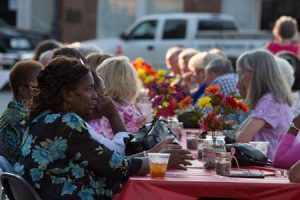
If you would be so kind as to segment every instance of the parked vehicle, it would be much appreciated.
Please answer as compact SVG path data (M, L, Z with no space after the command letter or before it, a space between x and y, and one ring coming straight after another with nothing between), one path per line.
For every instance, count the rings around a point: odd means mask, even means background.
M34 48L38 42L47 38L49 36L45 34L32 31L22 30L16 28L7 24L0 18L0 65L4 66L4 68L8 68L12 65L18 60L22 59L27 58L30 53Z
M248 31L250 30L241 31L238 25L235 21L233 17L221 14L203 13L187 14L189 13L175 13L173 14L156 14L141 17L136 21L123 33L118 38L94 39L82 42L85 44L95 44L106 52L116 55L123 54L127 56L131 59L138 57L142 57L153 64L157 67L161 67L165 66L165 56L167 49L174 46L189 47L198 49L202 51L214 48L222 48L231 59L237 58L242 53L249 50L263 47L265 43L271 40L271 34L257 31Z

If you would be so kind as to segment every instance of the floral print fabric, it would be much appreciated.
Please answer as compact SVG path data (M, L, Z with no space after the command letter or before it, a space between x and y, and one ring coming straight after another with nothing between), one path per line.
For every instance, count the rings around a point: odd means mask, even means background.
M133 104L129 102L128 103L122 104L115 103L116 108L118 111L122 120L123 120L125 126L128 132L132 133L136 132L140 129L139 128L136 124L137 120L142 117L142 113L136 108L134 104ZM113 137L113 133L109 121L106 117L102 117L101 119L98 119L90 121L89 124L93 127L96 132L102 134L106 137L110 139L114 138Z
M28 113L26 109L20 102L16 101L10 101L6 109L3 113L0 119L0 155L4 156L11 164L15 164L15 162L19 160L18 159L20 155L20 147L22 139L23 132L25 131L25 119Z
M20 162L15 164L15 171L20 175L24 176L32 185L36 189L43 199L83 199L87 200L100 199L111 199L114 191L119 188L127 180L130 175L137 172L141 165L142 161L137 158L127 158L114 151L109 150L104 146L91 138L85 123L79 116L73 113L53 113L49 111L45 111L31 122L23 136Z

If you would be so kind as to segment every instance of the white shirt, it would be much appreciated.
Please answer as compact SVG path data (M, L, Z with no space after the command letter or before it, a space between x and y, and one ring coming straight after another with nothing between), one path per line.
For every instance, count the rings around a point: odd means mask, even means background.
M93 139L107 147L109 149L113 151L115 151L121 154L121 155L125 155L125 148L124 139L125 137L129 137L129 134L126 132L118 132L118 133L114 135L113 139L106 138L103 134L100 134L95 131L88 123L86 123L88 130L90 134Z

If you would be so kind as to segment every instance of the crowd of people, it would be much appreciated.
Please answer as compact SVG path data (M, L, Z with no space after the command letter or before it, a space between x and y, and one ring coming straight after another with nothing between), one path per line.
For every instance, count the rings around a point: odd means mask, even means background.
M160 143L150 150L133 155L125 155L124 138L135 132L146 123L146 117L137 106L138 97L143 86L136 71L127 57L110 55L93 46L80 46L64 45L54 40L45 40L37 46L32 60L20 61L12 67L9 79L13 98L0 118L0 153L14 166L15 172L24 177L36 189L43 199L100 199L111 199L113 195L119 192L129 176L149 174L148 152L166 152L171 154L168 167L184 170L192 158L191 153L169 139ZM235 137L236 142L247 143L251 141L269 141L267 158L277 167L291 169L290 180L294 182L300 182L300 154L296 153L300 150L300 141L297 136L300 129L300 68L297 23L293 18L284 16L277 20L273 30L274 40L264 48L246 52L237 59L236 63L232 63L221 49L213 49L205 51L189 48L172 47L166 53L166 66L174 80L173 84L178 84L184 88L185 94L191 96L195 105L198 99L204 96L205 88L210 85L219 85L223 95L233 94L242 98L249 106L251 110L245 120L240 125Z

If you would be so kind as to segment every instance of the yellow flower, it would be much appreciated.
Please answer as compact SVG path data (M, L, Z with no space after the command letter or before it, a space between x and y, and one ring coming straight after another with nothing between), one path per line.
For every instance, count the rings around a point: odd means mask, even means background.
M144 61L144 59L140 57L139 57L135 59L134 62L134 63L138 64L142 64Z
M143 69L138 69L137 72L139 77L143 80L145 80L147 76L146 73L147 72Z
M161 77L157 79L157 83L161 83L165 80L163 79L165 78Z
M147 84L153 82L154 78L153 76L148 76L144 79L144 83Z
M156 75L159 77L164 77L165 76L167 72L164 70L160 70L162 69L158 70Z
M211 107L211 103L209 102L211 102L211 98L207 96L208 97L203 97L198 100L198 103L199 107L203 107L201 108L206 107Z
M169 106L169 102L164 101L162 105L164 109L165 108L168 108Z

